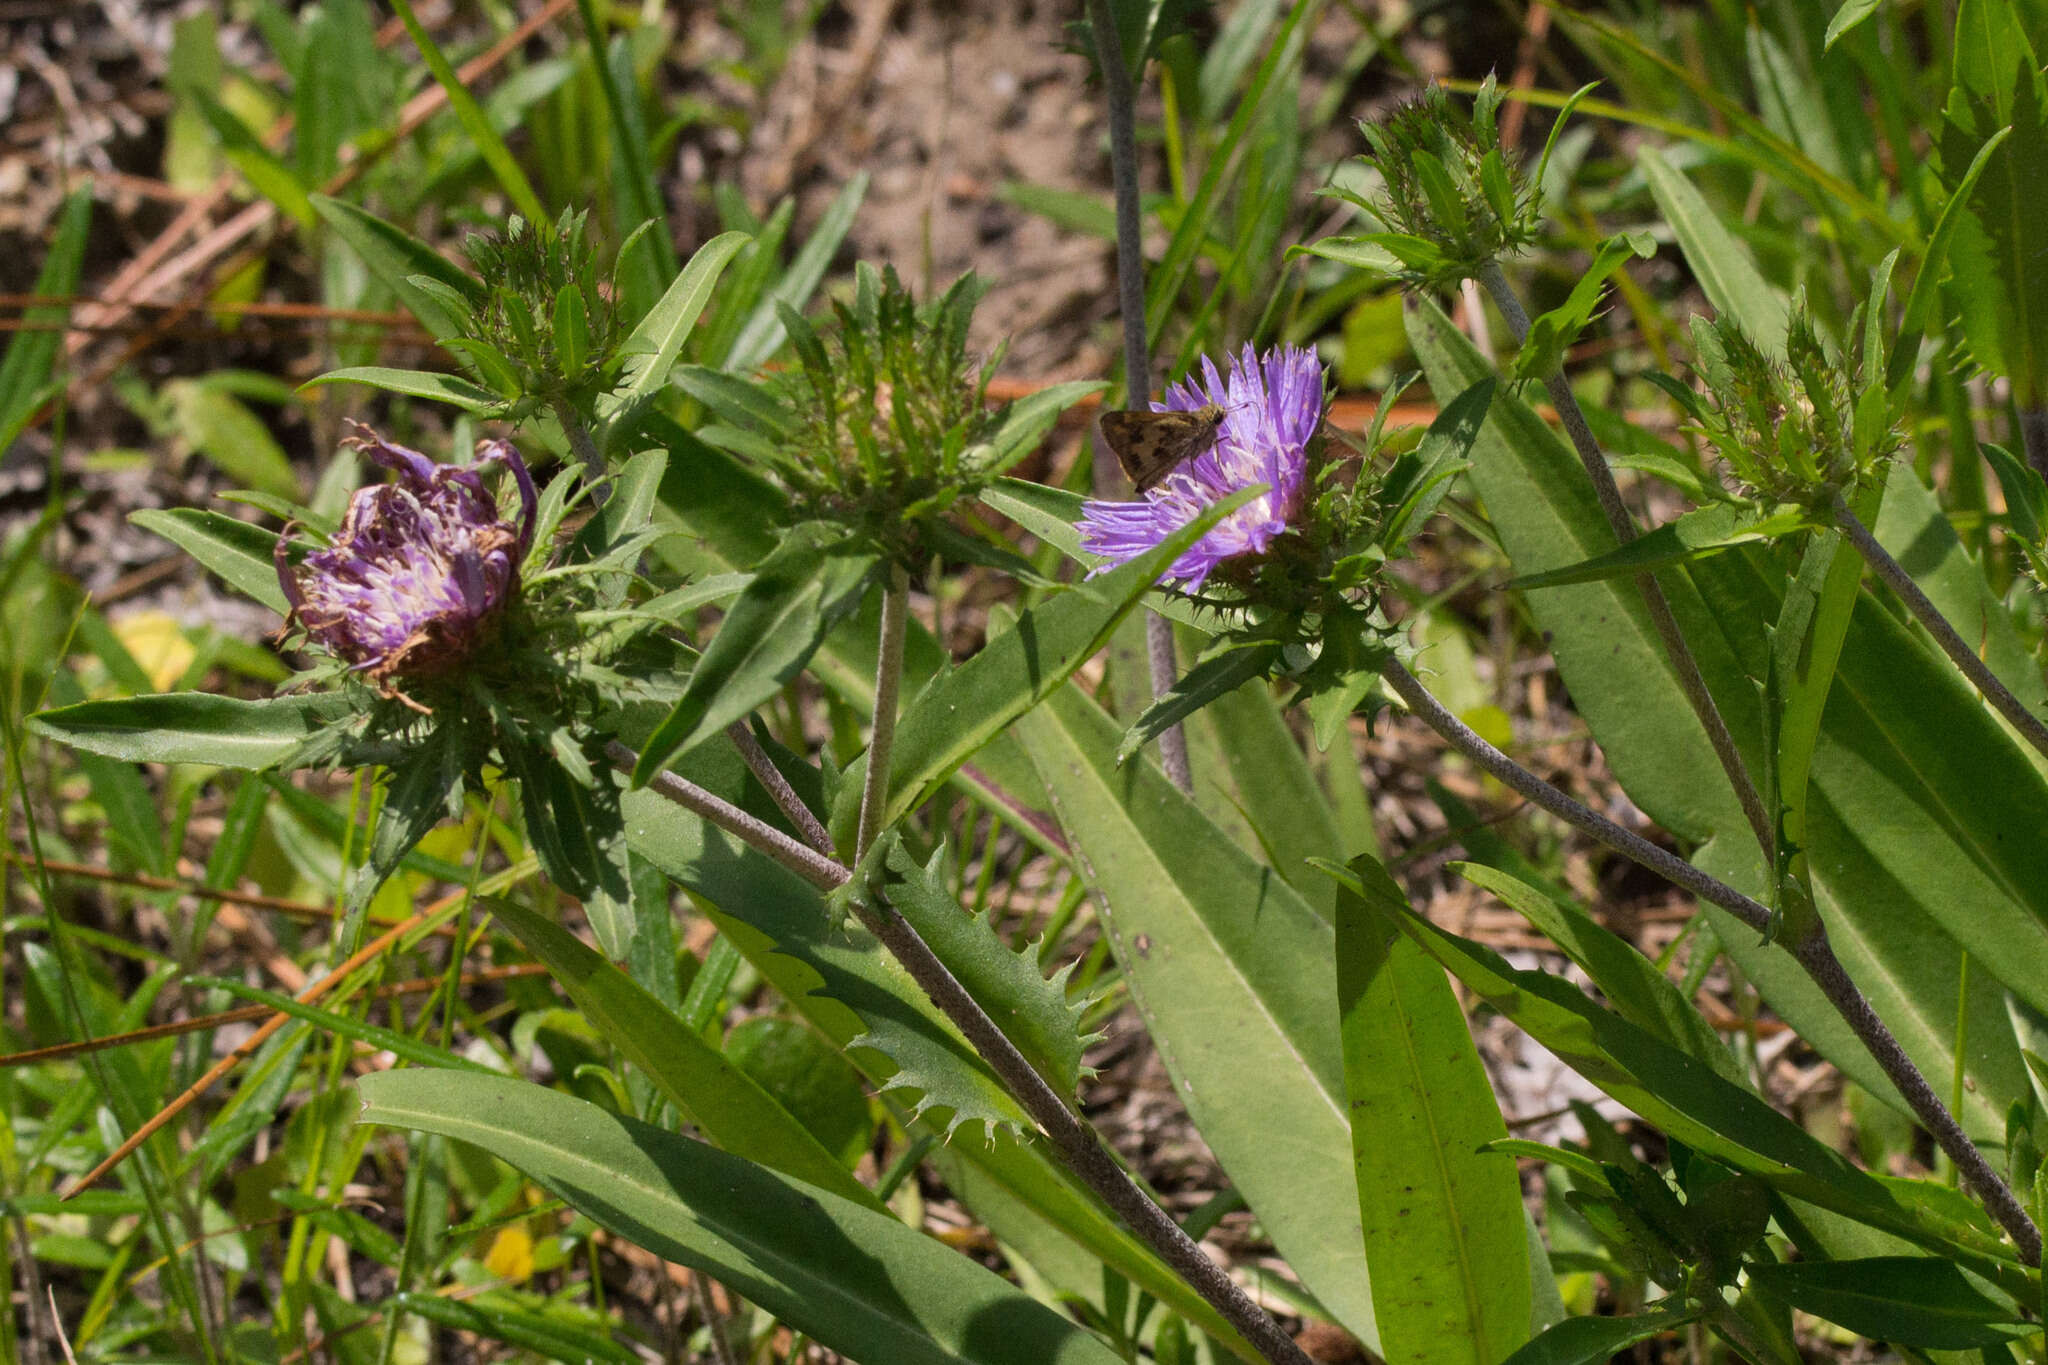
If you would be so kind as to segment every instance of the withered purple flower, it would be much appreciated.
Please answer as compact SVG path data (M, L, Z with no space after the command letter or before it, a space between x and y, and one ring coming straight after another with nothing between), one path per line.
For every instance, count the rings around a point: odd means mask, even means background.
M1187 381L1169 387L1155 411L1195 411L1212 402L1226 410L1213 445L1170 474L1140 500L1127 502L1087 501L1080 525L1082 545L1114 567L1146 553L1218 501L1247 488L1264 485L1267 490L1224 518L1173 563L1162 577L1197 589L1224 560L1264 551L1287 527L1301 506L1307 484L1307 453L1323 415L1323 369L1311 350L1283 345L1259 356L1248 343L1230 363L1227 379L1207 356L1203 360L1203 384Z
M394 677L422 678L445 674L468 655L518 588L518 567L533 536L538 501L530 475L516 449L505 440L481 443L477 460L468 466L441 465L413 450L387 443L367 426L348 442L397 476L393 482L357 490L329 547L308 554L295 569L288 563L289 532L278 541L276 569L294 618L312 638L391 695ZM506 518L481 477L485 469L505 464L518 486L523 507L516 522Z

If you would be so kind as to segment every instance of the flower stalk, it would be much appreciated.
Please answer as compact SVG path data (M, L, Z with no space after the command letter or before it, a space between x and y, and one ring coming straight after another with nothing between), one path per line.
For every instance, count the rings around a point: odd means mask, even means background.
M1788 947L1793 957L1824 994L2013 1241L2027 1265L2040 1265L2042 1236L2015 1195L1967 1134L1856 986L1834 952L1818 918L1809 931ZM1541 808L1622 855L1706 901L1724 908L1758 933L1769 932L1774 918L1768 907L1582 805L1500 752L1451 713L1398 660L1387 659L1380 675L1415 714L1476 765Z
M1313 1365L1311 1358L1132 1179L1073 1105L1058 1095L907 921L882 898L852 897L848 901L861 923L893 954L930 1000L957 1026L1016 1099L1063 1162L1272 1365ZM803 844L676 774L662 771L649 788L723 830L829 893L845 885L853 874L823 849ZM624 744L613 740L607 753L621 771L631 772L639 756Z
M1836 493L1831 508L1835 523L1881 580L1892 590L1960 672L2037 752L2048 758L2048 726L2016 697L1960 635L1907 572L1880 543L1840 495Z
M908 604L908 577L900 563L891 563L881 604L874 709L857 829L855 864L864 859L880 832L888 797L888 776L897 718Z
M1741 758L1735 742L1654 574L1645 571L1634 578L1685 698L1699 720L1761 848L1768 855L1774 847L1774 823ZM1546 390L1594 487L1599 504L1618 543L1624 546L1637 538L1638 531L1604 455L1560 365L1542 380ZM1527 339L1532 323L1496 260L1489 259L1479 267L1478 278L1503 314L1518 343Z
M1117 278L1124 351L1127 405L1138 407L1150 391L1150 367L1134 113L1135 93L1113 13L1107 0L1088 0L1087 12L1106 93L1117 230ZM1149 682L1154 700L1170 691L1177 681L1178 667L1171 621L1155 612L1146 613L1146 633ZM1162 769L1176 788L1191 795L1194 788L1185 730L1177 723L1160 734L1157 741ZM1104 491L1098 474L1097 492Z

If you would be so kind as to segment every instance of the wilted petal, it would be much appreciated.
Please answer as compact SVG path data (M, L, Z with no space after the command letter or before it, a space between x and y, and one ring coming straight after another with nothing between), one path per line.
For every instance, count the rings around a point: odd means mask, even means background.
M421 676L444 672L467 655L492 619L516 591L518 567L532 536L537 502L531 478L515 448L503 441L487 443L476 462L464 467L440 465L417 452L387 442L365 426L351 442L375 463L397 473L395 482L361 489L352 497L334 541L290 568L286 539L279 539L278 572L295 616L314 640L380 683L396 675ZM499 462L510 467L523 504L517 525L503 517L480 472Z

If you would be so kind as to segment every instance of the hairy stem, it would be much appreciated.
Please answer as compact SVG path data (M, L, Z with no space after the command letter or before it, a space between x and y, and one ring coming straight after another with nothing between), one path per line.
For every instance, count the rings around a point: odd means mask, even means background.
M2013 1240L2028 1265L2040 1264L2041 1236L2010 1188L1976 1147L1851 979L1830 946L1824 929L1816 919L1813 929L1790 947L1791 954L1832 1003L1920 1120ZM1769 932L1773 918L1768 907L1587 808L1507 757L1449 712L1400 662L1390 660L1381 671L1384 679L1417 716L1475 764L1535 804L1608 847L1706 901L1721 906L1761 934Z
M823 825L797 794L752 733L746 721L734 721L725 732L749 770L773 799L777 807L810 846L829 855L833 850L830 836Z
M1135 135L1134 88L1109 0L1088 0L1088 15L1107 97L1111 162L1116 214L1117 277L1125 362L1126 407L1142 410L1150 393L1150 367L1142 245L1142 225ZM1171 622L1154 612L1145 620L1150 689L1155 699L1171 690L1178 676ZM1157 738L1161 764L1170 781L1183 792L1192 794L1193 786L1185 732L1177 723Z
M1649 611L1652 623L1687 701L1701 723L1759 844L1768 858L1774 847L1774 823L1743 763L1733 737L1716 705L1656 577L1648 571L1635 576L1635 583ZM1561 367L1544 379L1545 388L1594 487L1599 504L1619 545L1636 540L1639 531ZM1530 319L1496 262L1488 261L1478 275L1520 343L1530 330Z
M2028 710L1967 643L1901 565L1888 553L1838 493L1832 507L1835 522L1866 562L1902 602L1964 676L2005 719L2040 753L2048 757L2048 724Z
M1274 1319L1249 1298L1126 1173L1092 1128L1045 1080L931 950L915 929L884 901L855 899L854 909L863 924L894 955L930 1000L957 1026L1017 1100L1064 1163L1267 1360L1277 1365L1314 1365ZM649 788L734 836L826 892L836 890L852 878L848 868L673 773L662 772ZM632 772L638 757L632 749L613 740L607 754L621 771Z
M908 577L902 565L891 563L881 607L873 719L861 799L854 862L860 863L881 831L887 802L889 769L898 709L908 605Z
M600 504L605 496L608 473L604 459L588 430L566 399L557 399L553 405L553 411L570 445L572 452L583 467L584 480L591 487L594 500Z

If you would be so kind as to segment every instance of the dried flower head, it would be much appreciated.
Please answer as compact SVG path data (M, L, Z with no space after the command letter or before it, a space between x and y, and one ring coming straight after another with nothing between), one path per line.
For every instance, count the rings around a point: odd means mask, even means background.
M468 656L518 589L518 567L533 536L537 500L530 476L516 449L502 440L482 444L477 461L462 467L440 465L418 452L388 443L366 426L349 443L398 476L393 482L361 489L352 497L338 532L328 546L308 554L296 568L289 563L290 527L277 543L277 573L295 619L311 638L390 694L392 679L443 676ZM481 474L495 464L509 468L523 504L516 522L504 516Z
M1183 382L1170 387L1154 411L1194 411L1213 404L1225 410L1213 445L1164 477L1139 500L1128 502L1089 501L1083 505L1082 545L1112 567L1143 555L1216 503L1244 489L1264 484L1267 490L1229 514L1172 564L1165 577L1197 591L1224 562L1265 552L1287 529L1302 507L1310 481L1310 452L1323 416L1323 367L1310 350L1282 346L1260 357L1249 344L1230 363L1227 377L1206 356L1202 363L1203 383Z

